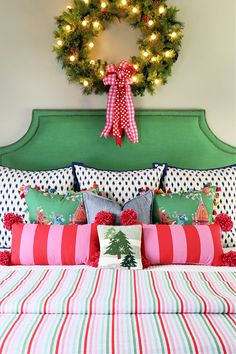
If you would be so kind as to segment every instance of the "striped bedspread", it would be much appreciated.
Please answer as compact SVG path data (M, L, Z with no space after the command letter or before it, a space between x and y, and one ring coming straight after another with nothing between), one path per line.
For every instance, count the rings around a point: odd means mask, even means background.
M72 268L62 267L58 268L42 267L16 268L0 268L0 353L14 354L29 353L56 353L73 354L77 353L98 354L147 354L170 353L181 354L194 353L213 354L217 353L236 354L236 273L232 271L203 271L147 270L139 271L96 269L81 267Z

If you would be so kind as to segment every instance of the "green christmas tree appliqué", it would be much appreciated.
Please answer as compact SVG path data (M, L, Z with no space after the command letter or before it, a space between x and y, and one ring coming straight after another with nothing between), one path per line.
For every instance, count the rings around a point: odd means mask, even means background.
M123 267L125 267L129 269L132 267L136 267L137 265L136 260L133 253L129 253L131 254L127 254L124 258L120 265Z
M115 234L110 238L110 242L106 250L105 254L114 255L116 255L118 259L121 259L121 255L127 255L133 253L132 251L132 247L128 239L125 234L121 231L119 231L119 232Z

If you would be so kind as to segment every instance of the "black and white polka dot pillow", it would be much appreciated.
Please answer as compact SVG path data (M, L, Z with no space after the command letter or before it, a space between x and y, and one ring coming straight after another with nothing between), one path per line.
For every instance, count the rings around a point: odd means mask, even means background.
M137 196L139 189L147 187L151 189L159 188L161 178L166 167L166 164L155 164L154 168L138 170L120 171L116 171L100 170L86 166L81 163L74 163L73 166L76 181L77 179L78 186L81 190L85 189L89 189L94 182L99 186L99 190L105 193L107 198L111 199L122 205Z
M27 171L12 169L0 166L0 248L10 248L11 244L11 233L4 228L3 224L4 214L11 212L19 214L22 216L25 222L29 221L27 212L26 211L27 207L24 198L19 197L21 193L19 189L20 187L29 185L33 187L38 186L41 190L54 189L60 194L61 194L72 189L74 185L74 179L72 171L72 167L54 170L42 171Z
M168 167L163 183L165 190L169 189L173 192L178 192L181 190L187 191L191 189L201 189L205 184L209 183L214 186L220 187L221 191L219 193L218 205L213 207L217 214L222 213L226 213L230 216L234 223L234 227L232 231L227 233L223 233L223 247L232 247L236 246L236 165L228 166L229 167L205 170L196 170Z

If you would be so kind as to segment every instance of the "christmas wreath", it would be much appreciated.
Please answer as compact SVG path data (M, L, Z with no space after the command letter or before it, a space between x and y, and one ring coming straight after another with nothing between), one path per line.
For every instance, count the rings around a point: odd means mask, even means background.
M131 57L130 61L135 71L131 71L132 89L132 93L136 96L143 95L146 90L150 93L153 94L158 86L164 85L171 74L171 68L173 64L177 59L181 46L183 24L176 19L176 15L178 10L174 7L168 7L165 0L113 0L109 1L105 0L74 0L73 6L69 6L60 16L56 18L57 28L55 32L56 43L53 47L57 54L57 58L66 72L69 81L73 82L77 82L83 85L84 93L89 94L93 93L98 94L102 94L109 91L108 85L104 85L103 81L107 71L108 63L99 59L95 61L91 56L90 51L94 46L94 39L99 33L107 28L115 19L127 21L132 28L140 30L140 37L137 42L140 55Z

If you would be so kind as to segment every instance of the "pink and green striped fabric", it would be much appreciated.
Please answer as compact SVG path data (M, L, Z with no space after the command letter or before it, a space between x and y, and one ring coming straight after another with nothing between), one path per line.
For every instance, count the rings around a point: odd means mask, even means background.
M1 267L0 275L0 353L12 354L17 353L56 353L73 354L77 353L98 354L145 354L172 353L176 354L201 353L213 354L217 353L234 354L236 346L236 273L232 271L196 271L126 270L96 269L84 267L33 267L19 268Z

